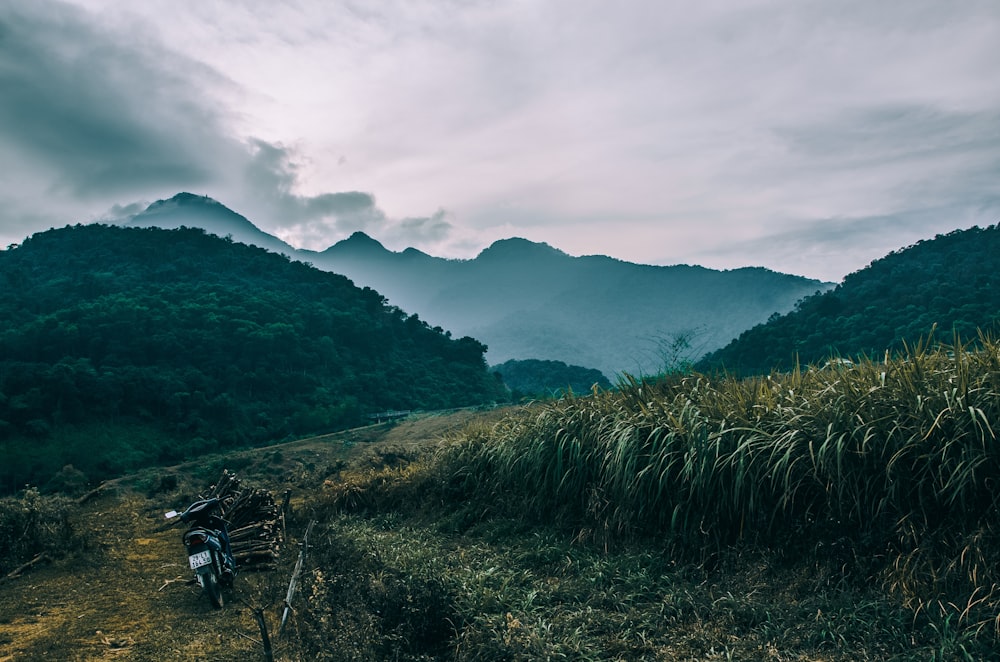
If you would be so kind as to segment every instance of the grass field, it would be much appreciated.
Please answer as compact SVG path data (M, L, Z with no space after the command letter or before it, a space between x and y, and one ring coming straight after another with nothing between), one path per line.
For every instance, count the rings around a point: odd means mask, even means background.
M53 559L0 584L0 659L263 660L253 608L261 608L274 635L299 540L309 521L315 521L304 577L285 636L276 639L276 660L976 660L998 657L997 496L1000 465L995 429L1000 414L1000 359L996 345L986 341L983 350L914 348L906 357L737 382L696 375L623 383L618 391L492 412L454 411L221 457L126 477L86 504L26 494L4 501L4 522L21 522L13 514L31 509ZM186 582L185 555L176 530L162 530L162 512L190 500L225 468L277 493L293 489L284 555L277 571L241 575L222 613ZM4 569L34 552L24 546Z

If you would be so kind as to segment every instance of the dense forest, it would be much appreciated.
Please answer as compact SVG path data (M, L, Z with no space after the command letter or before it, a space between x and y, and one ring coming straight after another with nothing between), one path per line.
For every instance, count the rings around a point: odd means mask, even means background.
M492 367L511 391L513 400L518 401L525 398L536 399L545 399L562 396L569 392L579 395L591 393L595 385L601 389L610 389L612 385L604 374L597 369L565 364L561 361L532 359L520 360L513 359Z
M915 344L928 337L933 330L942 341L976 341L979 332L995 333L1000 315L1000 274L997 269L1000 252L1000 227L991 226L954 231L894 252L847 276L835 289L802 299L792 312L751 328L725 347L705 356L695 366L700 371L724 370L738 375L764 374L774 370L790 370L797 364L820 364L832 357L852 359L863 355L875 359L902 350L904 343Z
M444 408L477 404L505 397L503 387L487 369L484 345L471 337L456 338L391 305L375 290L357 288L350 280L274 253L189 229L168 230L79 225L40 233L0 253L0 415L0 490L9 491L28 483L41 484L69 463L93 481L148 462L166 463L209 450L254 444L362 424L371 413L385 409Z

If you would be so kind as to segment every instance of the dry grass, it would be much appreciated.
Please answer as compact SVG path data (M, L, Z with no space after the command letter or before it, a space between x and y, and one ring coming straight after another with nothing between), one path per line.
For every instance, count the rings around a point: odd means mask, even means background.
M242 453L169 470L182 480L164 481L162 472L136 476L84 506L71 508L72 526L90 525L92 545L0 587L0 659L263 659L249 605L261 606L274 629L296 548L278 572L241 576L224 612L216 612L184 582L166 583L187 573L177 531L159 531L163 510L197 491L191 476L218 477L219 463L233 463L273 491L294 490L290 538L316 518L306 573L286 637L276 642L278 660L653 660L839 660L986 659L995 656L996 542L989 531L997 515L990 491L994 484L997 358L995 353L921 351L907 360L737 382L695 376L654 383L634 381L619 391L462 420L462 431L442 419L367 430Z
M897 358L741 380L691 375L656 381L627 380L618 391L533 406L490 426L472 429L439 457L438 479L445 494L476 503L483 514L517 514L538 522L561 522L605 541L664 534L667 545L695 560L706 560L737 544L796 554L838 548L846 572L877 580L913 612L994 639L1000 630L999 536L1000 449L996 435L1000 412L1000 345L983 337L979 348L916 346Z

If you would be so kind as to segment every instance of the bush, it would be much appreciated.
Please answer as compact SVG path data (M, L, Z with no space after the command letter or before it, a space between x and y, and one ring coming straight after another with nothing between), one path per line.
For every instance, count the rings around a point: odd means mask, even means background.
M453 635L462 622L455 605L455 597L429 567L406 557L393 558L394 551L379 548L373 535L366 537L364 527L354 530L331 526L325 535L321 533L311 560L317 567L305 582L306 605L299 610L299 645L318 659L331 661L365 659L418 660L446 659L453 644Z
M42 552L57 556L81 547L83 540L75 532L70 520L70 514L74 504L71 500L63 496L42 496L37 488L28 488L19 496L0 499L0 547L8 552L0 556L0 573L5 574Z
M78 496L83 494L86 490L88 483L86 475L71 464L67 464L48 481L44 488L44 492L49 494L54 493L61 493L70 496Z

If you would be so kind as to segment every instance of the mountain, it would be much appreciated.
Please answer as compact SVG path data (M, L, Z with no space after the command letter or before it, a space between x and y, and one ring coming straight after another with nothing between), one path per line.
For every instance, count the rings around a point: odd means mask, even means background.
M979 331L997 332L1000 314L1000 226L953 231L894 252L847 276L835 289L803 299L793 311L745 331L736 340L703 358L696 367L702 370L724 369L739 374L765 374L773 369L788 370L796 364L820 363L832 357L853 358L861 355L876 358L902 349L904 344L917 345L935 329L939 340L976 340Z
M296 254L296 249L276 237L262 231L246 218L207 196L200 196L185 192L178 194L167 200L160 200L150 205L143 211L129 219L124 225L128 227L175 229L182 227L191 227L200 228L211 234L221 237L231 237L234 241L260 247L279 254L292 255Z
M0 490L41 483L67 463L96 480L153 461L173 461L212 450L245 446L367 423L371 413L387 410L454 408L507 397L484 361L485 346L470 337L456 339L391 305L376 291L356 287L350 280L267 251L191 229L126 228L101 225L80 225L36 234L17 247L0 252L0 439Z
M475 337L489 346L488 358L493 365L513 359L544 359L597 368L606 375L654 373L677 361L692 361L736 337L739 333L777 313L789 311L796 301L832 285L755 267L724 271L684 265L662 267L635 264L603 256L574 257L545 244L515 238L498 241L471 260L444 260L410 249L396 254L358 233L311 258L316 266L343 274L384 294L389 300L454 333Z
M360 231L321 252L298 251L253 227L249 221L210 199L183 193L171 200L158 202L131 223L156 224L164 222L204 227L207 231L278 251L347 277L384 295L393 304L459 336L473 336L487 345L489 363L498 364L513 359L553 360L596 368L606 375L655 373L676 361L690 362L728 342L742 331L768 319L772 314L790 311L797 300L833 285L756 267L722 271L687 265L665 266L639 265L599 255L574 257L548 245L516 237L497 241L471 260L441 259L411 248L398 252L388 250L380 243Z

